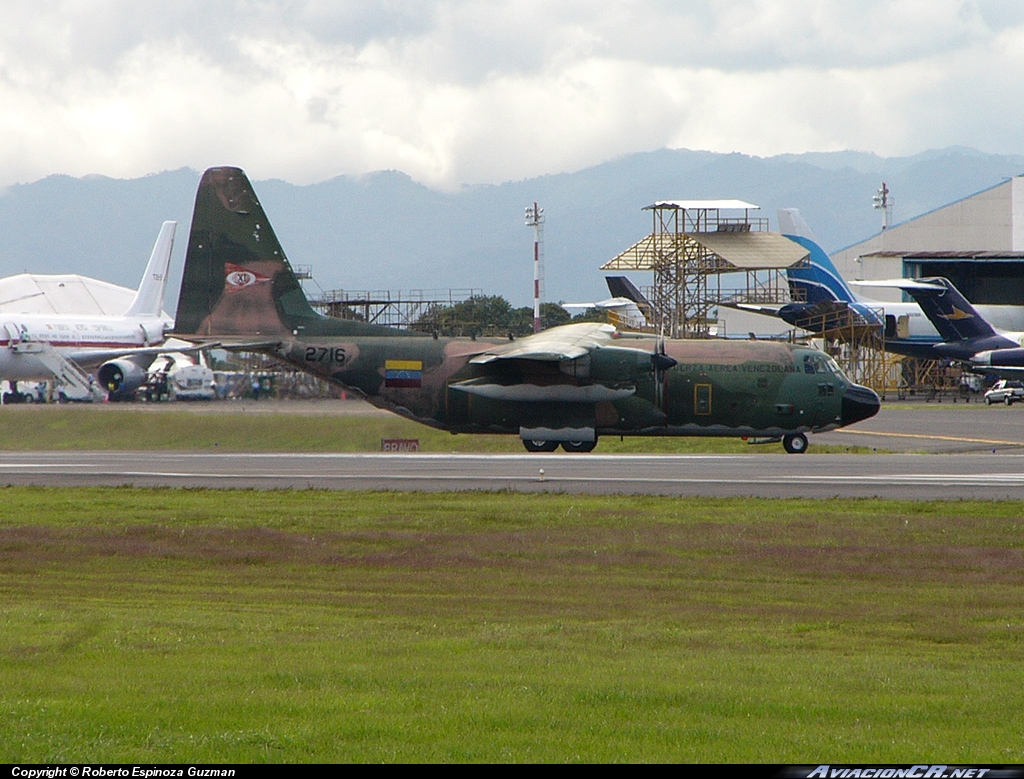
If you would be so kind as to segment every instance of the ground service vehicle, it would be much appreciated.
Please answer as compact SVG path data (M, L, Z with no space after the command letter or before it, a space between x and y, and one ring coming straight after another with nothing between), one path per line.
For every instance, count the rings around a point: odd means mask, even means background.
M1024 382L1017 380L1007 380L1003 379L996 382L997 383L984 394L986 404L990 405L994 403L1003 403L1008 406L1020 401L1024 400Z

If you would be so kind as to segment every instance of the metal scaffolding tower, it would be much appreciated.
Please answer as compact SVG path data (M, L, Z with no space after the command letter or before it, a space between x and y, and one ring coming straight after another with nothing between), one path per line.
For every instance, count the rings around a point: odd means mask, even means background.
M883 326L869 324L863 315L847 307L830 306L821 308L820 313L809 313L805 318L794 323L797 327L810 333L813 338L821 341L821 348L836 360L850 379L875 390L884 398L888 392L900 390L902 357L886 353ZM878 322L884 321L884 310L872 309Z
M313 307L330 316L345 319L354 319L368 323L406 328L412 327L425 314L440 307L449 307L473 297L481 297L483 293L482 289L467 288L442 290L373 291L333 290L324 292L311 302Z
M676 200L657 202L643 209L652 213L652 233L601 267L602 270L645 270L655 274L650 299L661 330L671 337L706 337L713 333L716 322L712 314L718 304L735 297L752 299L758 302L788 302L788 287L781 271L806 259L808 250L778 234L768 232L768 219L749 215L759 206L737 200ZM743 274L745 290L724 290L721 277L727 274ZM722 211L742 212L742 216L723 217Z

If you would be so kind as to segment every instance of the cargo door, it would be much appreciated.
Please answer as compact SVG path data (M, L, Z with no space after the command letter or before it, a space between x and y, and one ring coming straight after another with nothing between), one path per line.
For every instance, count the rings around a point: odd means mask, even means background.
M17 324L10 322L6 322L4 325L4 335L10 346L14 346L21 342L21 332Z

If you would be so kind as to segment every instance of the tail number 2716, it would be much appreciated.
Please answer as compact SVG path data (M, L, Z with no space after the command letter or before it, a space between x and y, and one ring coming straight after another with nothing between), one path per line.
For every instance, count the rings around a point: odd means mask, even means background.
M320 347L310 346L305 349L304 359L308 362L314 362L319 363L330 362L340 365L345 363L348 359L344 347Z

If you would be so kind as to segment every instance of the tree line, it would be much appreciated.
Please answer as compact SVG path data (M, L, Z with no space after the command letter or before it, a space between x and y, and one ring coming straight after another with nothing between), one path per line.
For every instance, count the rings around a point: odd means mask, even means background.
M422 314L413 325L413 329L451 337L522 337L533 333L533 307L514 308L503 296L475 296L451 305L435 305ZM540 307L541 328L545 329L579 321L605 321L604 315L593 308L575 317L556 303L542 303Z

